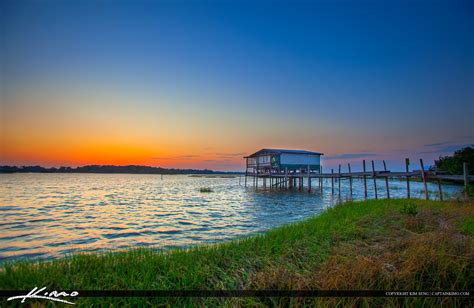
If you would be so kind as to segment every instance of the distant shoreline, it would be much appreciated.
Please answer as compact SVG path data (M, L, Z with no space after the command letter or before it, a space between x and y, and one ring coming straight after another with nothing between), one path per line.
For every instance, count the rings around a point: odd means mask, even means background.
M107 165L85 165L87 166L73 167L54 167L48 168L40 166L0 166L0 173L4 174L19 173L86 173L109 174L156 174L171 175L182 174L186 175L199 174L242 174L242 172L224 171L217 171L206 169L188 169L166 168L135 165L121 166Z

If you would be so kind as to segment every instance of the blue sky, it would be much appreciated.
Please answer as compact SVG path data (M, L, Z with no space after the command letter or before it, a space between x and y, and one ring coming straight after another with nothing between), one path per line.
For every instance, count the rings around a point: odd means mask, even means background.
M235 153L249 153L264 147L309 149L327 153L328 164L337 159L357 159L381 157L402 163L405 156L422 156L431 160L458 147L474 143L474 6L472 1L315 1L297 2L235 1L2 1L2 95L4 142L9 150L2 154L4 163L19 164L37 163L46 165L100 163L136 163L236 170L242 165ZM78 141L59 151L58 144L64 144L65 134ZM131 152L119 160L114 154L120 145L120 151ZM73 154L74 149L82 146L82 157ZM58 123L58 119L71 118L67 123Z

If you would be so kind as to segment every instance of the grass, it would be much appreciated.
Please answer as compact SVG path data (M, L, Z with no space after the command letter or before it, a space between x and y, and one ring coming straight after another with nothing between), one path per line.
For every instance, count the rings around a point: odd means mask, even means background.
M48 290L127 289L209 289L327 289L354 290L365 289L374 290L401 289L410 290L472 290L473 269L474 202L448 202L413 200L373 200L364 202L353 202L341 204L313 218L271 230L261 235L209 246L199 246L191 249L162 252L146 249L137 249L126 251L75 255L49 262L16 262L3 265L0 271L0 289L31 289L35 286L47 286ZM371 305L408 306L465 306L469 299L455 298L216 298L169 299L157 298L75 298L75 302L82 305L107 304L134 306L165 303L178 306L206 305L215 306L321 305L326 306L340 305L367 306Z
M200 192L203 193L209 193L214 191L210 188L208 187L202 187L201 189L200 187Z

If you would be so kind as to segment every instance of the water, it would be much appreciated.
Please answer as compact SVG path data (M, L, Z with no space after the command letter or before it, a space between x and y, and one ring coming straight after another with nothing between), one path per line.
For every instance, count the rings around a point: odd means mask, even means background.
M330 181L325 181L322 196L316 186L317 181L313 180L313 192L309 194L306 190L299 192L257 190L239 185L239 178L218 178L190 177L186 175L165 175L162 181L160 175L102 174L0 174L0 262L16 259L56 258L72 253L122 249L140 246L162 249L223 241L258 233L280 225L301 220L320 212L325 208L338 202L337 184L335 184L335 196L331 194ZM405 182L391 181L391 197L405 197ZM363 199L363 181L354 180L353 199ZM422 183L411 183L412 197L422 197ZM349 190L346 181L341 181L341 199L348 198ZM385 196L385 181L377 181L379 198ZM459 190L459 186L443 185L444 193L451 194ZM437 196L437 186L429 184L431 197ZM203 193L199 191L200 187L212 187L213 193ZM373 198L373 187L370 179L368 183L369 198Z

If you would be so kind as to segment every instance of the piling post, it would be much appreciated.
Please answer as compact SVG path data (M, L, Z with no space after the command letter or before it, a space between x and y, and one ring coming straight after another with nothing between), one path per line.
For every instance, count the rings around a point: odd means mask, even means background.
M245 178L245 187L247 187L247 183L248 169L248 158L246 158L246 163Z
M308 179L307 177L308 183L308 192L311 192L311 184L310 169L310 165L307 166L307 171L308 175L307 173Z
M364 198L367 199L367 190L366 173L366 163L364 159L363 162L363 176L364 192Z
M322 167L320 164L320 173L319 175L321 176L319 178L320 190L321 195L323 191L323 182Z
M437 177L438 190L439 196L439 200L442 201L443 201L442 191L440 179L438 178Z
M339 163L338 176L339 174L338 181L338 194L340 197L341 193L341 166Z
M256 177L256 181L255 188L258 188L258 181L259 169L258 158L257 156L256 170L256 174L255 172Z
M390 199L389 184L388 175L386 172L385 176L386 192L387 199ZM383 160L384 171L387 172L387 169L385 160Z
M374 193L375 199L378 199L377 189L376 180L375 167L373 159L371 162L372 164L372 174L374 185Z
M407 194L407 198L410 199L410 190L409 173L409 158L407 158L405 159L406 171L406 182Z
M353 190L352 189L352 182L351 167L349 162L348 165L349 178L350 186L350 195L352 199Z
M466 190L469 184L468 177L469 170L468 172L468 164L467 162L463 162L463 172L464 186Z
M298 180L298 190L301 191L303 184L302 170L300 167L300 172Z
M334 195L334 171L335 170L331 169L331 187L332 195Z
M425 195L425 199L427 200L429 199L427 185L425 172L424 167L423 161L424 160L420 159L421 173L424 187Z

